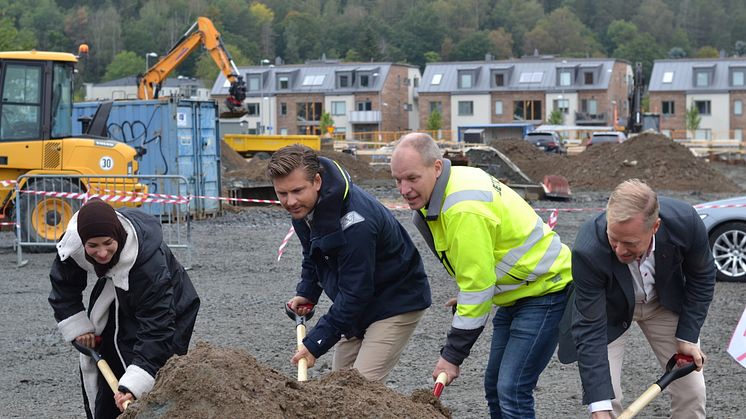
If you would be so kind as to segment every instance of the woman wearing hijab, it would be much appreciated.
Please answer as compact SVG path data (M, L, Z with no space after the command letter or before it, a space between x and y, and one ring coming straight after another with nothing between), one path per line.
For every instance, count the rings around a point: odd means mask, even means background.
M94 199L85 204L72 218L63 237L57 245L57 254L50 272L52 289L49 298L60 331L66 341L76 341L83 346L96 347L119 379L119 391L114 395L91 358L81 354L80 365L85 409L88 419L113 418L121 413L125 401L139 398L152 389L157 372L173 354L184 355L187 351L200 301L188 275L163 241L160 223L155 217L131 208L122 208L116 211L104 201ZM89 272L98 278L91 293L87 311L82 302Z

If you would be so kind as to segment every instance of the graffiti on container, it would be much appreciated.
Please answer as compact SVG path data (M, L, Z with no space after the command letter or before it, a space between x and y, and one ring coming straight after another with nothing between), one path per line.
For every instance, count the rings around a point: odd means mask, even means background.
M136 148L140 147L146 150L146 158L155 162L156 160L158 165L162 164L162 167L154 167L156 173L152 174L166 175L170 172L164 149L161 130L152 128L154 118L156 114L160 112L160 107L156 107L154 112L151 113L150 118L147 122L140 120L127 120L110 123L107 128L109 136L113 139L127 144Z

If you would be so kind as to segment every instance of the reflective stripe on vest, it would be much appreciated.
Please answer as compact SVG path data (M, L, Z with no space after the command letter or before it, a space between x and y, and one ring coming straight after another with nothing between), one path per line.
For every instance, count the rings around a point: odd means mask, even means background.
M470 201L493 202L493 196L492 191L476 190L461 190L453 193L447 196L444 201L442 206L441 213L445 213L449 208L462 201Z
M481 316L476 318L460 316L459 314L454 315L452 322L452 327L460 329L469 330L477 329L484 326L488 319L490 313L489 311Z
M537 221L533 229L523 244L510 250L501 260L497 265L495 269L497 281L505 277L514 265L518 261L531 251L531 249L541 241L544 237L544 224L541 218L537 217ZM562 248L562 243L557 235L553 235L549 246L545 251L539 262L527 277L524 282L529 281L533 281L548 272L561 252ZM510 285L506 286L498 285L501 293L517 287Z

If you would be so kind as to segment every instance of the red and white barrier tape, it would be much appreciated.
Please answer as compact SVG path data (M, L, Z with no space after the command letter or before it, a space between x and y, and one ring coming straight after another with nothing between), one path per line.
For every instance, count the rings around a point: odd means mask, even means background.
M284 238L278 250L277 262L278 261L279 261L281 257L284 252L285 247L286 247L288 242L293 235L294 233L294 229L291 225L290 229Z
M558 211L559 210L555 209L550 213L548 220L547 219L547 224L551 230L554 230L557 224L558 220Z
M16 180L0 180L0 186L14 186L17 182Z

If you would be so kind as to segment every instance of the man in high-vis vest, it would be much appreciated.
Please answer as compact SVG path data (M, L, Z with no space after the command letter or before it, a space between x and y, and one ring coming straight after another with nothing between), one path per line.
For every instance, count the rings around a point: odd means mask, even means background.
M391 171L400 193L414 212L413 221L429 246L458 285L457 306L447 338L433 372L433 378L444 372L448 375L447 384L459 376L460 367L487 323L493 305L498 306L493 321L494 328L490 355L484 378L486 397L492 418L531 418L535 417L533 391L541 373L547 365L557 346L558 326L564 310L568 285L572 283L570 250L519 195L481 169L468 167L452 167L432 138L424 133L410 133L401 138L391 157Z

